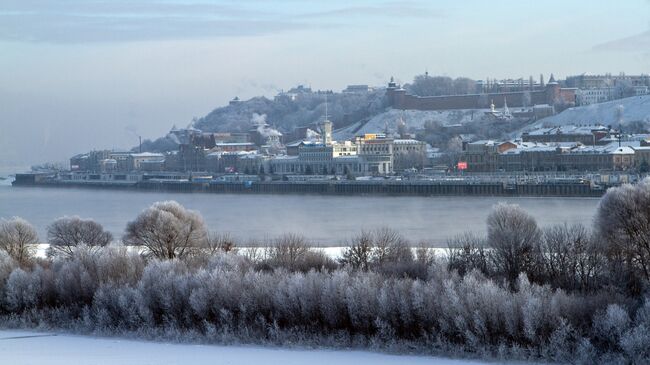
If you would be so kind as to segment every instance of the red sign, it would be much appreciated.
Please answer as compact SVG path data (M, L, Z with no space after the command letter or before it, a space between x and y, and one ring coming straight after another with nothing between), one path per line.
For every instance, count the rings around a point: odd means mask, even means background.
M466 168L468 167L467 162L458 162L457 167L457 169L462 170L468 169Z

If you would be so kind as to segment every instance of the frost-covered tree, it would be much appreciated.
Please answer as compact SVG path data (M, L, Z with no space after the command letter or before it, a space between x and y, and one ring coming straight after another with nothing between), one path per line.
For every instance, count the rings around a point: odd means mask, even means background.
M67 217L68 216L57 219L49 226L47 232L48 242L50 245L48 252L48 256L61 255L69 257L73 254L75 248L80 245L85 245L91 247L101 247L105 246L111 242L113 238L111 233L103 229L102 225L90 219L83 219L77 216Z
M14 218L0 221L0 249L5 251L15 260L21 265L27 265L35 253L36 246L39 242L37 233L33 226L23 219L15 216Z
M401 236L398 231L388 228L381 228L373 232L373 236L374 248L372 257L375 264L380 265L390 262L413 262L413 255L408 241Z
M447 257L448 265L451 270L457 270L460 275L464 275L473 270L478 270L483 273L488 273L489 268L488 255L486 247L485 239L474 234L468 232L456 236L448 241Z
M609 265L612 272L619 280L626 280L631 290L639 290L637 280L641 279L647 282L650 278L650 179L646 179L634 185L628 184L609 189L601 200L597 211L595 223L601 246L607 256Z
M539 258L539 244L541 233L534 218L517 205L500 203L495 206L487 219L487 243L491 250L493 264L497 272L505 277L513 286L521 272L535 276Z
M175 201L156 202L140 214L135 220L127 223L126 232L123 238L124 243L130 245L141 246L151 255L160 259L169 259L180 258L195 253L197 249L205 245L207 233L203 219L199 213L185 208Z

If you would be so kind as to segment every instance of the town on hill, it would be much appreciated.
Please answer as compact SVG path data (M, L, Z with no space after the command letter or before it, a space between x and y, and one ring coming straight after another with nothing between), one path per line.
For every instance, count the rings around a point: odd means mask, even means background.
M314 90L303 85L279 93L272 99L257 97L245 101L235 97L227 106L219 108L181 128L173 126L167 135L152 141L146 140L129 151L96 150L71 156L68 171L57 174L58 181L101 181L134 182L154 178L161 180L246 181L308 181L407 178L413 180L452 175L470 176L474 173L510 174L601 174L604 180L610 181L610 175L638 175L648 172L650 159L650 77L646 75L581 75L559 80L552 75L546 81L541 74L539 79L477 80L425 75L415 76L412 83L401 85L391 78L385 86L350 85L340 92Z

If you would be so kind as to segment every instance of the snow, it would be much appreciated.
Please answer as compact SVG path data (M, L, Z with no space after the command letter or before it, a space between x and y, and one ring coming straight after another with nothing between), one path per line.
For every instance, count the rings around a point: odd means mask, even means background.
M640 121L646 121L650 116L650 95L645 95L621 99L602 103L570 108L554 116L547 117L542 119L533 126L538 127L544 125L552 125L557 126L571 124L590 124L617 125L619 117L619 105L623 106L622 115L623 122Z
M72 335L30 331L0 330L0 357L3 364L21 365L42 364L56 365L83 364L105 365L112 364L128 365L207 364L221 364L236 365L261 364L270 365L275 364L292 365L296 364L325 365L333 364L342 365L374 364L383 365L399 364L458 365L485 365L485 362L462 360L456 360L425 356L393 355L364 351L340 350L305 350L252 346L233 346L178 344Z
M486 109L438 110L434 111L404 110L391 109L383 113L374 116L366 124L355 123L347 127L334 132L334 139L339 140L345 140L350 139L357 135L362 135L368 133L375 133L384 132L387 127L390 133L396 133L400 118L403 120L408 130L416 130L423 129L426 121L436 121L444 125L464 124L474 121L486 119Z

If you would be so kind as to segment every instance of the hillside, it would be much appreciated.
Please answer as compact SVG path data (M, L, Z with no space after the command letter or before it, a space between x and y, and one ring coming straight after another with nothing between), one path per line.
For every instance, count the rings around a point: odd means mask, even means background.
M364 93L336 93L329 91L324 92L320 91L314 92L307 88L296 87L271 99L264 97L257 97L244 101L240 101L215 109L205 116L192 122L192 126L206 132L245 132L259 122L259 115L263 116L264 121L284 134L289 134L297 127L312 125L323 120L326 113L326 103L328 117L334 124L334 128L343 128L381 113L385 110L384 95L384 90L380 89ZM147 140L143 142L143 151L160 152L174 150L177 146L175 141L168 136L164 136L153 141ZM258 114L258 118L253 117Z
M207 132L246 131L253 125L252 117L253 113L266 114L266 122L284 133L292 131L296 127L303 126L322 121L326 111L325 105L327 100L327 111L329 118L337 128L343 127L364 118L374 115L384 109L383 100L384 91L381 90L365 93L302 92L276 96L273 100L263 97L259 97L218 108L194 123L195 127Z
M641 122L647 128L650 123L650 95L644 95L616 100L608 102L577 107L570 108L556 115L542 119L536 123L531 127L556 126L570 124L595 124L610 125L618 128L620 121L624 126Z
M464 125L475 122L486 121L490 119L484 114L485 110L476 110L472 109L462 110L418 111L419 110L403 110L389 109L372 117L368 120L355 123L345 128L335 131L334 136L337 139L348 139L360 134L382 132L397 133L398 125L401 118L405 126L408 131L423 130L426 122L435 122L444 126L460 124Z

